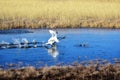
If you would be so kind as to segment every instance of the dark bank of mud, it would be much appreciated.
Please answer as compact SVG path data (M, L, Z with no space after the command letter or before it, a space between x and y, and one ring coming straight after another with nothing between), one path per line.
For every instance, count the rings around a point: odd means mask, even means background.
M0 30L0 34L18 34L29 33L33 33L33 31L24 29L11 29L7 30Z
M49 66L42 67L44 68L39 68L37 69L31 66L23 68L17 69L13 69L5 70L1 69L0 72L0 79L3 80L120 80L120 63L118 62L114 63L116 64L111 64L105 61L103 61L103 64L95 63L92 61L90 62L88 63L90 64L85 65L87 64L81 63L82 64L74 63L73 65L61 66L60 65L48 67Z

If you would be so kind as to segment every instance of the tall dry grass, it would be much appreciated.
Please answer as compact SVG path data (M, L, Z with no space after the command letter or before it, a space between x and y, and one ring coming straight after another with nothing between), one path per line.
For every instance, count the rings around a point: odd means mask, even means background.
M106 24L105 27L110 25L108 24L111 24L112 27L120 27L120 26L118 23L120 22L119 17L120 19L120 1L118 0L0 0L0 28L21 28L31 28L48 27L52 28L59 27L76 27L81 26L94 27L98 27L98 25L103 26L105 26L102 24ZM111 18L113 21L114 19L118 21L111 22ZM102 23L101 25L101 22L105 22L106 20L106 23Z
M31 66L26 67L21 69L14 69L4 70L0 70L0 79L3 80L120 80L120 64L113 64L115 65L107 64L104 65L100 64L101 65L96 64L87 66L84 66L80 64L75 65L77 66L57 66L45 67L37 69Z

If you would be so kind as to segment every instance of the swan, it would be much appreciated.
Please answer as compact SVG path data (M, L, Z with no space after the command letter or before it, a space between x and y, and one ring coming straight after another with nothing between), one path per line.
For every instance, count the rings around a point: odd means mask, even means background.
M17 47L21 48L22 46L19 40L20 39L14 39L14 43L12 44L17 45Z
M22 38L22 42L25 42L23 43L28 44L28 40L26 38Z
M57 32L52 30L49 30L49 32L51 35L51 36L47 43L45 44L49 45L53 45L54 43L58 43L59 41L57 37Z
M33 39L32 43L35 45L32 47L36 48L37 47L37 43L35 39Z
M22 38L22 42L24 43L24 47L27 48L28 47L28 43L29 43L27 39L26 38Z
M9 47L9 43L8 42L2 41L0 47L3 48L8 48Z

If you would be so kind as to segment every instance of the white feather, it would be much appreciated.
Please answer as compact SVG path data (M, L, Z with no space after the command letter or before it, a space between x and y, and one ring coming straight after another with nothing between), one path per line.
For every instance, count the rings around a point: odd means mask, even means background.
M49 31L51 35L51 36L47 43L45 44L49 44L52 45L57 42L58 44L59 40L57 38L57 32L52 30L49 30Z

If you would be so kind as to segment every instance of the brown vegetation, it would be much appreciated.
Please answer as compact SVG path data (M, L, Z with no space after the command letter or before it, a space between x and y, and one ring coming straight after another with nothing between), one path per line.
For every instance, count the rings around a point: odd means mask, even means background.
M107 63L103 65L104 64L93 64L93 61L89 63L92 65L84 66L80 64L76 64L76 62L74 65L70 66L58 66L46 67L38 69L36 69L33 67L28 67L20 69L16 69L4 70L0 70L0 79L3 80L120 80L120 64L118 63L114 64L114 65Z
M70 20L66 21L63 21L59 19L60 20L56 19L48 19L50 18L42 19L38 18L36 19L20 18L16 18L14 19L10 19L2 20L1 18L0 23L0 29L2 30L7 29L11 29L15 28L13 29L20 28L79 28L84 27L82 28L87 27L88 27L92 28L90 27L97 28L120 28L120 19L101 19L89 18L79 19L76 21L77 20L73 21L68 21Z
M109 28L120 28L120 0L0 0L0 29L4 29L19 28L65 28L72 27L70 28L89 27L94 27L98 28L102 27Z

